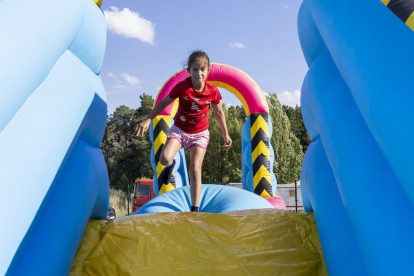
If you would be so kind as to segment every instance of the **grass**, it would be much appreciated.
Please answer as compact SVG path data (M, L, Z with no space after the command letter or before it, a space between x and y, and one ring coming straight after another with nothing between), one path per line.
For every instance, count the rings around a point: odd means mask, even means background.
M127 194L123 191L112 188L110 190L109 206L110 205L115 209L116 213L116 217L122 217L128 214L127 205L128 207L128 201ZM132 203L133 193L131 193L130 196L130 213L132 209Z

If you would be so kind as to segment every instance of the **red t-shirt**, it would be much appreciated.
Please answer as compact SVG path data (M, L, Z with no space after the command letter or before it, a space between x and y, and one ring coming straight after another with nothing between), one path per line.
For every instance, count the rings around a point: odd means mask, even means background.
M173 88L169 94L171 98L175 99L179 96L179 105L177 115L176 115L174 124L185 132L192 133L199 133L209 128L209 111L210 103L219 104L221 99L221 95L217 87L206 81L204 89L202 92L197 92L194 88L191 82L191 78L188 78L179 83Z

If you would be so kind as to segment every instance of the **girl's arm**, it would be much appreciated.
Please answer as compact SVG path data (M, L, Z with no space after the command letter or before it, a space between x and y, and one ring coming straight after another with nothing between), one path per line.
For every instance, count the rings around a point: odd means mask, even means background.
M223 135L223 138L225 142L223 146L224 147L230 147L232 143L232 141L228 133L227 127L225 119L225 115L222 109L222 108L221 104L212 104L215 117L218 123Z
M139 136L141 132L141 137L142 137L149 127L152 119L153 119L157 116L169 105L175 100L168 95L154 107L146 118L134 128L134 135Z

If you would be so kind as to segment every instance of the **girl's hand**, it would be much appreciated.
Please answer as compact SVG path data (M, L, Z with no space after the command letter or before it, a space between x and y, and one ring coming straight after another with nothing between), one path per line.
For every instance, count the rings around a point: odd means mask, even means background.
M225 142L223 146L224 147L230 147L232 143L232 141L229 135L227 134L222 136L224 137L223 138Z
M134 131L134 135L139 136L141 133L141 138L148 129L150 125L151 121L151 119L146 119L140 123L135 127Z

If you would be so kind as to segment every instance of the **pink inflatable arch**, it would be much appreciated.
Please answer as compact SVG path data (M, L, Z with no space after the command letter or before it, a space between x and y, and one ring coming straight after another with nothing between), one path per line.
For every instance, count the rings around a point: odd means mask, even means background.
M251 113L268 113L268 108L266 99L263 93L257 83L241 70L227 65L212 63L210 72L207 80L217 86L225 89L234 94L241 102L248 117ZM165 96L169 94L173 87L178 83L190 76L186 69L183 69L171 77L160 90L155 101L154 105L161 101ZM173 116L177 110L178 104L178 98L174 103L170 104L160 115L168 116Z

